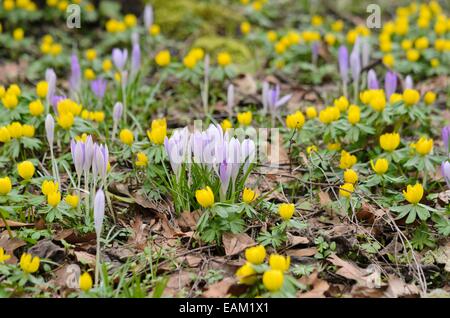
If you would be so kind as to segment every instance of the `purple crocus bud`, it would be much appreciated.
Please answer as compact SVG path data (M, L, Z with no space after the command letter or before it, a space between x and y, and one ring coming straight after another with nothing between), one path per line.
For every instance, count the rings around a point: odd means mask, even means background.
M203 160L203 149L206 145L208 141L208 138L205 132L203 132L195 131L191 136L190 140L193 159L193 162L199 164L204 163Z
M55 73L53 69L49 68L48 70L47 68L45 75L45 79L48 84L47 99L48 103L52 98L55 93L56 88L56 84L57 78Z
M448 187L450 188L450 163L448 161L444 161L441 165L441 173L444 178L446 182Z
M141 53L140 46L138 41L133 41L132 51L131 62L131 74L135 75L139 70L141 61Z
M74 52L71 56L71 71L69 81L70 89L75 92L79 90L81 82L81 69L77 55Z
M448 153L449 149L450 133L450 126L446 126L444 127L443 127L441 132L442 136L442 140L445 147Z
M348 48L344 45L339 46L338 54L338 58L340 75L343 82L346 84L348 83L349 61Z
M375 72L373 69L370 69L368 72L367 77L368 89L372 89L371 90L375 89L379 89L379 87L376 73Z
M240 143L236 138L232 138L229 143L228 145L227 162L231 163L232 168L231 175L233 183L235 183L238 175L241 163L241 147Z
M128 51L125 49L122 50L117 48L114 48L112 51L112 59L115 66L118 70L123 71L124 68L127 60L128 55Z
M220 165L219 171L219 175L221 183L220 189L221 195L221 199L225 199L228 189L231 177L232 172L232 168L231 165L224 160Z
M357 83L359 81L361 69L361 63L360 56L359 43L357 40L350 55L350 67L353 81Z
M146 4L144 10L143 19L144 17L144 25L147 30L153 23L153 9L151 5L150 4Z
M234 104L234 86L235 85L231 84L228 86L227 93L227 109L230 116L232 116L232 111Z
M120 102L116 102L113 109L113 120L116 122L118 122L121 118L123 111L123 104Z
M370 56L370 45L369 38L364 36L361 42L362 46L362 66L363 68L367 66L369 64Z
M48 143L49 143L50 147L53 147L54 137L54 129L55 123L54 119L51 114L47 114L47 116L45 122L46 135Z
M256 150L256 146L253 140L246 138L241 144L241 148L242 162L244 163L244 167L243 171L244 175L247 174L248 169L250 164L254 162L255 158Z
M395 93L397 86L397 75L393 72L388 70L385 76L385 92L388 99L389 99L392 94Z
M277 109L285 104L291 99L292 95L293 94L286 95L281 98L279 98L280 94L280 86L276 85L274 89L269 89L268 93L267 94L268 96L266 97L268 102L268 104L270 111L271 111L273 115Z
M312 44L311 50L312 54L312 63L315 64L317 63L318 56L319 54L319 50L320 46L318 41L314 41Z
M87 138L85 143L84 144L84 158L83 169L85 172L86 173L88 172L92 165L93 158L94 152L94 143L91 135L90 134Z
M93 174L96 175L98 174L102 179L105 179L106 177L107 168L108 160L109 155L107 147L105 145L101 145L95 144L94 149L94 153L92 166Z
M78 177L81 178L83 170L84 158L84 145L82 142L78 142L73 139L71 141L71 151L72 157L76 172Z
M404 90L409 89L413 89L414 84L413 83L412 77L409 75L405 78L404 85Z
M101 233L104 218L105 210L105 197L104 193L100 188L96 193L94 200L94 223L97 236L99 237Z
M91 81L90 85L91 89L96 97L101 100L104 96L106 91L107 86L107 82L105 79L99 78L98 79Z

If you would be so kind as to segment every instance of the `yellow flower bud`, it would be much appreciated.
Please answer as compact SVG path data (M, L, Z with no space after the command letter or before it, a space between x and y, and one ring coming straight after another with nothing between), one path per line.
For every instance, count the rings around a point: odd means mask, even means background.
M0 195L4 195L8 194L11 190L12 189L12 185L11 181L9 177L2 177L4 178L0 178Z
M252 202L256 199L258 195L257 194L254 190L247 188L246 187L243 191L242 198L243 202L247 203L248 204Z
M162 50L164 51L160 51L155 57L155 60L156 64L162 67L164 67L170 64L171 60L171 55L169 50Z
M147 131L147 135L151 142L152 142L157 145L162 145L164 142L165 138L167 134L167 127L166 120L167 119L163 118L161 119L157 119L153 120L151 125L151 129Z
M217 62L220 66L224 67L230 64L231 64L232 60L231 56L229 53L225 52L220 52L217 57Z
M428 154L432 151L433 147L433 140L431 139L427 139L423 137L421 137L415 144L415 148L416 152L423 156L424 156Z
M304 125L305 119L303 115L300 111L296 111L295 113L291 114L286 117L286 126L291 129L299 129Z
M44 111L44 107L41 101L39 99L29 103L29 110L31 115L33 116L37 116L41 115Z
M61 114L57 117L57 121L60 126L64 129L66 130L70 129L73 125L74 121L74 117L72 113L70 112L66 113L59 113Z
M338 109L342 112L346 111L349 105L349 101L348 100L345 96L341 96L340 98L334 100L334 106L340 108Z
M47 195L47 201L50 206L55 207L60 203L61 199L61 193L58 191L54 192L52 192Z
M418 103L420 99L420 95L418 91L413 89L406 89L403 93L403 100L407 106L411 106L416 104Z
M252 112L250 111L246 111L248 112L242 112L237 114L237 119L240 125L247 126L251 124L252 120Z
M25 180L30 180L33 176L35 172L35 168L32 162L28 161L23 161L17 165L17 168L19 176L23 178Z
M224 131L226 131L231 128L233 127L231 121L227 119L225 119L221 122L221 126Z
M358 180L358 176L356 172L352 169L346 169L344 173L344 182L347 183L355 184Z
M0 127L0 142L5 143L9 142L11 138L11 136L9 130L5 127Z
M146 154L142 152L138 152L136 156L137 156L137 160L135 162L136 166L141 167L143 167L148 165L148 158Z
M275 254L271 254L269 258L269 266L274 270L279 270L283 272L285 272L289 270L290 264L290 258L289 256L283 257L285 256Z
M150 26L148 30L149 34L153 36L156 36L160 34L160 26L155 24L154 24Z
M134 136L131 130L127 129L122 129L120 132L119 137L122 143L126 144L127 145L131 146L134 140Z
M386 151L391 152L393 151L399 146L400 142L400 135L397 133L388 133L381 135L379 139L380 145L381 148Z
M388 170L389 164L388 160L387 160L383 158L376 160L375 165L371 159L370 163L372 168L374 172L378 174L378 175L382 175L383 174Z
M344 197L349 198L354 191L354 185L350 183L344 183L344 184L340 186L340 188L339 192L340 196Z
M21 255L20 262L20 266L22 270L26 273L33 273L38 271L40 263L40 259L38 256L34 256L34 258L31 254L25 253Z
M76 208L78 206L79 202L79 196L77 195L73 195L67 194L65 198L66 203L73 208Z
M263 275L263 283L266 289L272 292L277 291L283 286L284 279L284 275L281 271L270 269L272 270L267 270Z
M436 93L432 92L433 91L428 91L424 96L424 101L426 105L429 105L434 103L436 99Z
M416 183L414 186L410 185L408 185L406 191L404 189L403 192L404 197L410 204L415 204L419 203L423 196L423 192L424 192L422 185L420 183Z
M263 245L258 245L258 246L247 248L245 252L245 256L247 260L247 261L255 265L258 265L263 263L266 256L266 251Z
M34 137L35 131L35 130L34 126L30 125L23 125L22 128L22 136L27 137Z
M354 125L360 121L360 109L359 107L355 105L351 105L349 108L348 113L348 120L350 124Z
M214 203L214 195L211 188L208 185L206 188L202 189L196 190L195 195L197 201L203 208L207 208L212 206Z
M308 118L308 119L312 119L317 117L317 111L315 107L311 106L306 108L306 114Z
M278 212L281 218L285 221L290 220L292 217L295 211L295 205L291 203L291 204L286 203L282 203L278 205Z
M18 104L18 99L16 95L12 94L7 92L2 99L2 103L6 109L15 109Z
M357 160L356 156L351 154L344 150L342 150L341 153L340 164L340 168L342 169L346 169L351 168L355 163L356 165Z
M252 285L256 280L256 272L252 266L252 264L248 262L247 262L236 271L236 275L239 280L240 283L243 284L248 285Z
M109 72L112 68L113 64L112 66L112 61L109 59L105 59L102 63L102 68L104 72Z
M79 288L84 291L88 291L92 288L93 282L90 274L86 272L81 275L80 274L79 283Z
M240 24L240 29L242 34L248 34L251 30L251 26L249 22L245 21Z

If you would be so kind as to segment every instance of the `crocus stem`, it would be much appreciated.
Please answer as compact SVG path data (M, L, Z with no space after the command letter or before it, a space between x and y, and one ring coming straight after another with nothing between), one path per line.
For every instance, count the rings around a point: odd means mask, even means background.
M113 143L115 141L115 137L117 130L117 123L115 120L113 123L113 124L112 134L111 139Z
M98 287L99 278L100 268L100 235L97 235L96 242L96 258L95 277L95 286Z
M346 97L348 97L347 85L346 81L343 81L343 95Z
M124 82L124 72L122 72L121 75L121 84L122 92L123 106L124 120L126 124L127 122L127 106L126 89L126 85Z
M354 83L354 102L356 105L357 101L359 92L358 89L359 91L358 81L355 80Z

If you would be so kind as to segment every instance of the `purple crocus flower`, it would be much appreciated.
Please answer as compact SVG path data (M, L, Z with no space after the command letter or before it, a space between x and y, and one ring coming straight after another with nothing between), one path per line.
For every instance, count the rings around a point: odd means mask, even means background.
M358 83L360 77L361 67L360 52L359 45L359 41L357 40L350 55L350 67L352 75L352 78L355 83Z
M367 77L368 89L379 89L379 87L376 73L375 72L373 69L370 69L368 72Z
M84 156L85 150L84 143L80 141L75 141L73 138L71 141L71 152L73 161L75 168L75 170L79 179L81 178L83 171L83 170L85 155Z
M232 173L232 168L230 164L225 160L220 164L219 172L220 182L221 180L220 193L221 199L225 199L228 189Z
M81 69L77 55L74 52L71 56L71 71L69 81L70 89L75 92L79 90L81 82Z
M88 136L85 143L84 144L84 156L83 169L86 174L92 166L93 157L94 153L94 143L91 135L88 135Z
M169 159L172 169L177 177L179 178L181 170L180 170L182 163L187 162L188 150L190 146L189 141L190 138L188 129L186 126L185 128L176 130L169 139L166 136L164 143L165 149Z
M123 111L123 104L121 102L117 102L114 106L113 111L113 120L116 122L118 122L121 118Z
M238 176L241 164L241 146L239 141L235 138L231 138L227 146L227 155L226 159L231 165L231 176L233 184L235 184L237 177Z
M414 84L413 83L412 77L409 75L405 78L404 85L404 90L409 89L413 89Z
M441 165L441 173L444 178L446 182L448 187L450 188L450 163L447 161L443 161Z
M123 71L127 60L128 55L128 51L125 49L122 50L117 48L114 48L112 51L112 59L115 66L119 71Z
M314 41L312 44L311 50L312 54L312 63L315 64L317 63L317 61L319 54L319 50L320 46L318 41Z
M345 45L341 45L339 48L338 53L338 58L340 75L342 80L345 86L348 82L349 62L349 56L347 47Z
M397 76L394 72L390 71L387 71L385 77L385 92L388 99L389 99L392 94L395 93L397 86Z
M105 211L105 197L104 193L100 188L96 193L94 200L94 223L97 236L98 237L100 236L102 229Z
M362 46L362 66L363 68L367 66L369 64L370 56L370 45L369 38L364 36L361 42Z
M141 60L141 53L139 41L139 35L135 32L132 37L132 41L133 45L132 46L131 65L131 74L134 75L139 71Z
M94 176L98 174L103 180L106 178L107 167L109 158L109 154L108 149L105 145L101 145L95 144L94 147L94 152L92 164L92 168Z
M56 74L52 68L48 68L50 69L47 69L45 75L45 79L48 84L47 100L48 102L51 101L52 98L55 93L56 89L56 83L57 79Z
M446 126L444 127L443 127L441 132L442 138L443 143L448 153L449 149L450 133L450 126Z
M289 94L284 96L280 98L280 87L281 86L277 85L273 88L269 88L267 92L266 99L266 101L272 114L275 114L276 110L280 107L287 103L291 98L293 94Z
M54 119L51 114L47 114L47 116L45 122L45 127L47 140L51 148L53 146L54 138L54 129L55 123Z
M256 153L256 146L253 140L246 138L241 144L241 149L242 161L240 162L244 163L243 173L246 174L249 168L250 164L254 162Z
M91 89L96 97L101 100L104 96L106 91L107 84L107 80L100 78L97 79L92 81L91 81L90 85Z

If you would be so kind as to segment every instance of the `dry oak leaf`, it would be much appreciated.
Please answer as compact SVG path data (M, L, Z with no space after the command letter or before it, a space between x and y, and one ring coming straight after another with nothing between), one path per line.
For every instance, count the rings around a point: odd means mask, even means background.
M78 262L85 264L91 267L94 267L96 262L96 256L83 251L74 251L75 256Z
M222 239L225 250L226 255L228 256L237 254L243 251L247 248L255 245L256 243L251 237L244 233L234 234L230 233L227 233L223 234Z
M318 273L319 272L315 271L306 277L302 277L299 281L301 283L307 285L312 285L312 289L304 293L298 292L297 295L298 298L323 298L325 297L324 293L327 292L330 287L330 286L326 281L319 278L318 277Z
M204 292L202 296L206 298L223 298L228 296L229 294L229 288L236 283L235 279L230 277L227 277L221 281L213 284L209 286L209 288Z
M405 283L402 279L399 278L394 276L390 276L388 280L388 287L385 293L385 296L391 298L396 298L404 296L408 296L417 295L420 293L418 288L414 285Z
M298 249L291 249L286 252L288 256L301 258L302 257L307 257L315 255L317 253L317 249L314 247L310 247L312 248Z

